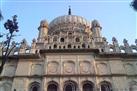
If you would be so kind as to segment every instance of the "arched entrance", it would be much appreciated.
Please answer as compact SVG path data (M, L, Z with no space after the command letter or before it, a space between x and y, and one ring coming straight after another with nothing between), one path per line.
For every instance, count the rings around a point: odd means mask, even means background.
M64 91L77 91L77 84L73 81L66 81L64 87Z
M89 81L85 81L87 82L84 82L83 87L83 91L93 91L94 87L93 83Z
M102 83L101 81L100 87L100 91L112 91L112 87L110 83L105 81L103 81Z
M48 86L48 90L46 91L57 91L57 86L55 84L51 84Z
M49 82L49 84L47 88L47 91L58 91L58 84L56 82L52 81L53 82Z
M32 91L38 91L38 87L36 86L35 85L32 89Z
M30 86L30 91L40 91L40 84L37 82L33 82Z

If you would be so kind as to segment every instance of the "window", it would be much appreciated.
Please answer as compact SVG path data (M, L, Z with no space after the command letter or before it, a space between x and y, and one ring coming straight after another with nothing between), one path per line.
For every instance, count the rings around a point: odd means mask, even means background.
M14 55L18 55L19 54L17 50L16 52L15 50Z
M60 42L64 42L64 38L60 38Z
M54 48L57 48L57 46L58 45L54 44Z
M51 49L51 46L49 46L49 49Z
M82 48L85 48L86 47L85 44L82 44Z
M25 53L30 53L30 51L31 50L27 49L26 48Z
M137 53L137 50L133 49L132 50L133 53Z
M61 46L58 47L61 49Z
M112 52L113 52L113 48L110 48L109 51Z
M75 39L76 42L80 42L80 39L78 38Z
M69 43L68 48L71 48L71 44L70 45Z
M122 48L121 53L125 53L125 49L124 51Z
M90 48L89 44L88 47L89 48Z
M101 49L102 52L104 52L104 49Z
M70 36L73 34L70 32L67 34Z
M38 51L38 50L36 50L35 52L37 55Z
M77 47L80 48L80 46Z

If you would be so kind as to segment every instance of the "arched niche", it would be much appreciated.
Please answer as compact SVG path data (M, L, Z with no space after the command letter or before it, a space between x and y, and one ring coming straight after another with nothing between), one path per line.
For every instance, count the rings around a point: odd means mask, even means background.
M60 42L65 42L65 40L62 36L60 39Z
M53 47L54 48L56 49L57 48L57 44L54 44Z
M80 42L80 38L78 37L76 37L75 40L75 42Z
M66 81L64 84L63 91L77 91L78 89L77 83L73 81L69 80L70 81Z

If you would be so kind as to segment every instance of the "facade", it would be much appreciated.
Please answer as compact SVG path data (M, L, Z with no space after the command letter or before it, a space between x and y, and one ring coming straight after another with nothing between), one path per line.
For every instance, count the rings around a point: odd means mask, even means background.
M124 45L120 45L115 37L112 38L112 44L108 44L108 43L105 37L102 37L101 32L102 27L97 20L93 20L91 23L83 17L71 14L71 10L69 9L68 15L60 16L54 19L48 24L47 20L42 20L38 29L39 33L37 40L33 39L31 47L29 47L25 39L22 42L20 47L13 49L9 57L9 61L5 65L3 71L1 75L0 86L0 91L137 91L137 39L134 45L129 45L126 39L123 40Z

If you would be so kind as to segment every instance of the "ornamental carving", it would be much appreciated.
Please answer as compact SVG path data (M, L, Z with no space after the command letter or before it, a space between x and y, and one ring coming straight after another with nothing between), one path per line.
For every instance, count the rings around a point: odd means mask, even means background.
M56 62L52 62L48 63L48 73L58 73L59 64Z
M98 63L97 65L98 73L101 75L109 74L108 68L106 63Z
M64 73L74 73L75 68L74 70L74 68L75 66L73 62L65 62L64 65Z
M80 62L80 69L81 73L89 73L90 71L90 69L91 67L89 62Z

